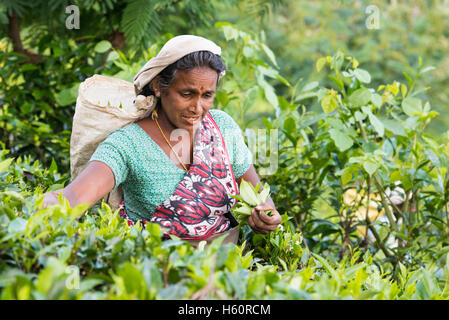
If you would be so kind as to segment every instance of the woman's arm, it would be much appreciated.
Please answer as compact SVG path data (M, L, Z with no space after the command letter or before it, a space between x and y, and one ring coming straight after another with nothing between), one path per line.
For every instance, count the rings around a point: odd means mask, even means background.
M266 202L257 206L253 209L252 214L248 219L248 222L252 229L258 233L267 233L276 230L277 226L281 223L282 219L279 213L276 209L273 201L270 196ZM237 183L240 185L242 178L246 181L250 182L255 187L260 181L256 171L253 165L251 165L247 172L240 177L236 179ZM270 217L264 213L267 211L272 211L272 215Z
M105 164L99 161L91 161L88 165L75 180L70 183L67 187L53 192L46 193L44 200L44 208L49 205L58 203L58 195L61 191L66 200L67 198L72 208L80 204L89 203L89 207L91 207L102 198L108 194L113 189L115 182L114 174L111 169Z

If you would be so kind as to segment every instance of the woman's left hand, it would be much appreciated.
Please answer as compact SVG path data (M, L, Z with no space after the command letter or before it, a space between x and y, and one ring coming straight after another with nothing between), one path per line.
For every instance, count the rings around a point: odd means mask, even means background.
M271 231L275 231L278 226L282 221L282 219L278 211L274 207L271 203L266 202L259 205L252 209L252 214L248 217L248 222L251 228L257 233L266 234ZM271 216L267 216L266 212L271 211Z

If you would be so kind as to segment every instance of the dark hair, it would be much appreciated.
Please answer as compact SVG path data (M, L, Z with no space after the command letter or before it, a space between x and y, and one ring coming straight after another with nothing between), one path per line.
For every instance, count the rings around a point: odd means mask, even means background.
M175 79L177 70L190 70L196 67L209 67L217 72L218 76L222 72L226 70L226 68L223 62L219 56L211 52L207 51L197 51L192 53L188 54L172 64L163 69L158 75L160 88L162 92L166 91L168 89ZM152 84L153 80L142 89L140 94L145 96L154 95Z

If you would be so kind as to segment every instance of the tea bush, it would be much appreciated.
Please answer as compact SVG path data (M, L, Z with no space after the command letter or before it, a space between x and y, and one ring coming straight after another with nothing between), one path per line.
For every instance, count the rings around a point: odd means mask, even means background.
M4 151L0 163L2 182L0 191L2 207L0 211L0 283L1 299L251 299L448 299L449 270L446 264L436 272L435 265L428 265L412 271L400 263L396 281L391 279L382 267L375 264L369 252L354 251L338 262L333 262L316 253L312 253L304 244L301 234L290 230L287 225L268 235L253 236L254 249L250 250L247 243L221 245L222 239L217 239L210 246L195 248L180 239L161 240L161 228L156 224L147 224L143 231L139 223L131 227L104 203L85 214L86 206L82 205L72 209L62 197L59 204L42 209L42 189L57 188L61 177L56 170L42 169L38 162L31 163L29 159L11 160ZM39 186L35 191L30 189Z
M330 78L334 84L333 88L320 87L318 83L309 83L292 99L295 103L283 102L279 118L272 120L270 127L277 127L282 132L279 151L280 169L273 175L266 178L276 188L275 197L282 211L288 212L294 222L295 228L304 232L308 244L312 251L343 257L349 249L359 247L369 251L382 264L391 264L392 272L397 272L397 266L399 262L412 267L420 266L446 255L448 242L447 233L448 220L447 203L447 164L448 156L447 133L437 139L424 132L425 126L438 114L430 109L430 104L419 99L419 91L414 91L418 77L431 69L423 66L421 59L414 77L404 73L405 81L381 85L377 88L369 88L370 76L366 70L359 68L357 60L339 52L332 56L323 57L315 64L318 71L327 65L332 71ZM373 194L378 196L376 212L384 217L371 222L368 213L368 200ZM323 112L318 115L306 110L300 103L309 99L316 99L320 102ZM362 196L356 203L346 203L345 194L350 188ZM402 203L393 205L391 190L402 190ZM361 226L368 230L362 238L356 231Z

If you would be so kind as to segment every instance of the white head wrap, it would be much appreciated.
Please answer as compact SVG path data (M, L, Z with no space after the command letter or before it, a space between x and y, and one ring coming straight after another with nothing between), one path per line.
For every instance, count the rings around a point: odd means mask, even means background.
M200 36L188 35L181 35L173 38L166 42L156 57L149 60L140 70L135 76L133 82L136 96L135 104L139 109L150 108L149 112L155 108L157 100L154 96L150 96L146 97L142 95L138 95L144 87L160 73L164 69L171 64L177 61L188 54L198 51L209 51L217 55L221 55L221 48L211 41ZM220 77L224 75L221 73Z

